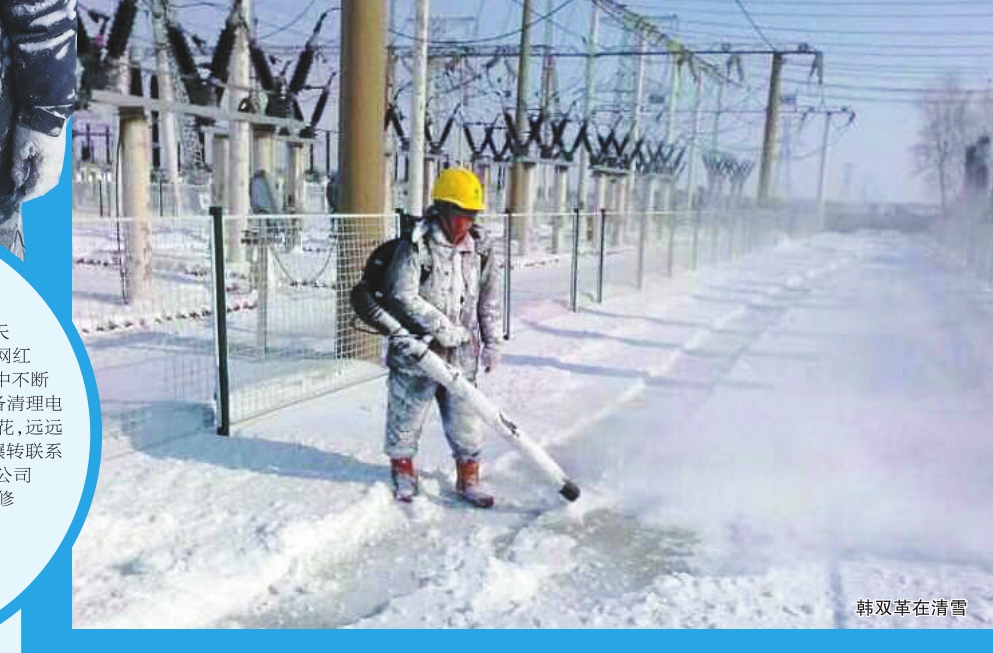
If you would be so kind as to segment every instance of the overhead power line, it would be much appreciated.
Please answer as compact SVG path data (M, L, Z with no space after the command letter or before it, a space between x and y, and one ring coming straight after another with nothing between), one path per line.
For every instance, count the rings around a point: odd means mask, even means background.
M305 17L312 7L316 4L317 0L311 0L307 6L294 18L287 23L278 27L274 30L260 36L260 40L265 40L288 30L298 23ZM335 10L333 7L331 10Z
M963 13L942 11L938 13L911 13L906 11L904 7L900 7L896 13L850 13L846 11L844 16L839 16L838 12L818 13L811 13L800 11L749 11L752 17L758 19L763 18L778 19L824 18L837 19L841 18L858 20L869 19L881 19L905 21L922 19L927 20L973 18L993 18L993 13L987 12L967 12ZM685 13L684 16L700 14L710 16L727 17L727 11L716 8L712 9L693 8ZM934 4L934 8L941 9L944 3ZM839 3L830 3L834 6Z
M989 0L941 0L940 4L932 0L894 0L890 1L872 0L863 1L855 0L831 0L830 7L888 7L901 8L911 6L919 6L934 7L938 4L942 7L967 6L976 6L989 7ZM801 2L786 0L777 0L775 6L780 7L792 6L817 8L825 6L825 2L821 0L811 0L807 2ZM718 4L726 7L726 0L686 0L688 4Z
M520 28L515 30L494 36L460 40L442 40L434 39L431 43L453 45L453 44L468 45L483 43L488 43L520 35L524 28ZM526 25L532 27L557 14L568 6L574 3L576 0L565 0L547 13L539 15ZM396 36L414 41L415 37L411 35L391 29L390 33Z
M740 0L735 0L735 2L748 21L756 32L761 38L770 48L774 48L774 47L761 28L760 28L746 8Z
M761 36L766 39L762 31L813 34L869 36L926 36L941 37L966 36L988 36L993 35L993 31L986 30L947 31L943 30L907 30L903 29L891 30L847 30L810 28L801 26L779 27L766 25L759 30L746 10L745 14ZM693 24L726 29L741 29L738 25L716 21L698 20L686 20L685 22ZM739 0L734 1L745 11Z
M880 86L853 84L824 83L825 90L836 89L862 91L877 93L912 94L924 95L935 94L960 95L977 95L985 93L986 89L971 88L947 89L932 87L910 87ZM784 79L783 82L805 84L804 80Z

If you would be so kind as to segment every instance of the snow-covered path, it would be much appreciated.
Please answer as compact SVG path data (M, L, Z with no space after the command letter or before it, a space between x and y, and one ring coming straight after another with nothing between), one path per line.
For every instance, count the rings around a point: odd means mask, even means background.
M481 388L558 459L584 489L583 499L569 506L534 478L518 456L494 438L483 473L502 501L492 513L458 505L449 493L451 466L436 418L428 426L420 459L426 493L413 507L397 507L388 494L381 444L384 397L382 381L347 389L244 425L229 442L212 436L114 443L115 459L105 460L92 511L74 551L75 627L518 627L625 626L757 627L989 627L993 621L993 437L993 336L993 294L944 260L927 239L888 234L826 235L763 252L734 264L651 284L646 291L580 313L528 321L516 327L502 369L481 381ZM911 615L859 617L855 610L859 599L876 601L908 599ZM966 617L930 616L930 600L967 599ZM928 617L912 616L917 600L928 601Z

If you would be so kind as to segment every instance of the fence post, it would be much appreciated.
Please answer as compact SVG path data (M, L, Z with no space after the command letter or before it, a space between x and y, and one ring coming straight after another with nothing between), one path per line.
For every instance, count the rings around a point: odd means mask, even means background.
M268 218L262 217L259 221L258 229L256 233L258 237L256 271L258 302L258 344L260 355L267 355L268 329L269 287L270 280L269 275L269 239Z
M125 305L130 304L130 296L128 290L128 268L126 258L126 253L122 245L121 224L120 217L116 221L116 237L117 241L116 260L118 267L121 284L121 293L122 301Z
M511 334L510 314L511 312L511 292L512 272L511 268L512 262L512 238L513 214L511 209L506 209L505 246L504 291L504 339L509 341Z
M732 214L728 210L723 210L712 218L712 223L710 227L711 241L709 252L710 264L714 266L718 265L720 258L720 233L722 224L723 224L733 219Z
M645 263L647 232L647 223L648 217L646 211L642 211L639 226L639 244L637 264L637 288L640 290L644 288L645 276Z
M669 210L667 218L670 226L667 253L667 276L672 277L674 267L675 233L678 220L675 210Z
M605 240L607 213L606 209L601 209L600 222L600 230L598 260L597 291L597 303L601 304L603 300L604 274L605 252L606 245Z
M986 255L987 263L987 282L993 287L993 239L991 239L989 235L993 234L993 230L991 230L991 234L987 234L987 250Z
M222 207L214 206L209 210L212 217L212 243L215 309L215 337L217 372L216 413L217 435L230 436L230 422L227 329L227 318L225 272L223 211Z
M726 248L726 253L725 258L729 261L733 261L734 257L736 238L741 225L742 213L738 213L728 222L728 242Z
M704 210L700 209L695 212L693 242L692 269L696 270L698 266L698 254L699 234Z
M578 207L574 210L573 223L573 235L572 250L571 273L570 298L571 312L578 312L578 273L579 259L580 229L581 221L580 208Z

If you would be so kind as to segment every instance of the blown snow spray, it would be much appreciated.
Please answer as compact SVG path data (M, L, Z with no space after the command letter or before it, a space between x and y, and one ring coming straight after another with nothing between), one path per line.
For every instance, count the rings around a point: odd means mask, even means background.
M551 482L559 488L559 493L570 502L575 501L580 495L580 489L565 473L562 469L539 444L529 437L472 384L468 381L460 370L449 364L429 349L429 339L408 338L408 354L417 361L418 365L429 377L446 387L452 394L461 398L501 436L512 445L541 472Z

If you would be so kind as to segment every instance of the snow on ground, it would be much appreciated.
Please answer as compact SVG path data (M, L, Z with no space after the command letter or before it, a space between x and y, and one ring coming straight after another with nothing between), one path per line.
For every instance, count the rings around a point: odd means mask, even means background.
M924 237L860 232L788 243L720 268L651 281L643 293L616 298L573 315L537 311L516 322L501 369L480 381L481 388L568 469L585 492L578 503L567 505L496 437L488 444L483 474L500 499L497 508L485 513L458 504L451 492L452 468L436 417L428 423L419 460L425 494L412 507L394 505L386 485L387 468L381 452L385 395L381 378L242 424L229 440L202 431L193 437L170 437L167 419L141 440L119 434L101 468L94 504L74 551L74 627L988 627L993 619L991 496L993 343L988 329L993 293L951 266ZM856 601L967 599L966 616L857 616Z

